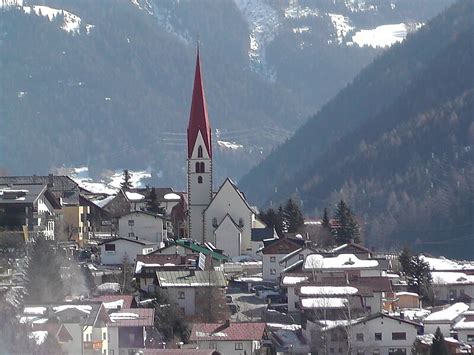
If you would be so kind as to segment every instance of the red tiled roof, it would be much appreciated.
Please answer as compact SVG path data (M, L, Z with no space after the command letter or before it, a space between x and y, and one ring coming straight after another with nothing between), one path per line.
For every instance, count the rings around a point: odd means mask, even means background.
M107 325L114 327L146 327L154 325L154 309L148 308L139 308L134 309L121 309L120 311L114 312L109 315L111 322ZM135 313L135 316L131 315Z
M220 341L252 340L260 340L263 338L265 330L265 323L228 323L230 324L222 323L197 323L193 325L190 340L193 341L205 340Z
M195 76L194 83L190 115L187 134L188 144L188 157L191 158L198 134L200 131L210 158L212 158L211 131L208 117L205 97L201 74L199 50L198 48L196 63Z
M288 254L302 247L301 246L301 245L291 239L287 238L281 238L269 245L262 249L262 254Z

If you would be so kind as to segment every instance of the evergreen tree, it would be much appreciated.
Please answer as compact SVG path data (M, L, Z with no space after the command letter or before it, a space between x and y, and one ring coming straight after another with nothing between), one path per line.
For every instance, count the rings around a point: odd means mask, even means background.
M433 292L431 284L432 282L432 278L429 266L429 264L421 259L419 255L415 255L410 258L410 262L407 275L406 275L408 284L411 291L415 292L422 296L423 296L424 300L429 301L433 301Z
M434 337L433 342L430 349L430 355L447 355L449 354L445 340L443 335L439 327L437 327Z
M411 275L411 260L412 256L410 250L406 247L404 247L401 253L398 258L398 260L400 264L401 272L406 275Z
M342 244L352 242L356 243L360 243L360 228L358 223L355 217L350 209L342 199L338 204L334 218L334 224L331 229L332 234L338 244Z
M282 233L282 226L281 215L276 212L273 208L269 208L266 212L261 212L259 216L259 217L267 226L268 227L274 228L276 232L280 237Z
M328 209L326 208L324 208L324 211L322 221L322 227L326 229L330 229L330 220L328 214Z
M287 202L284 208L283 213L287 226L287 231L291 233L298 232L304 225L304 219L301 211L298 205L290 198Z
M164 210L160 205L157 194L156 195L156 190L153 186L153 188L151 188L147 196L146 207L149 212L164 214Z
M277 212L277 224L275 227L275 229L279 237L280 235L280 238L283 234L284 233L288 232L288 225L286 220L285 219L283 207L280 205Z
M31 303L44 303L59 302L64 300L64 285L61 276L61 258L55 249L53 243L45 239L41 235L32 240L30 247L30 254L28 259L26 271L25 275L27 296L24 298Z
M123 179L120 186L122 190L128 190L132 188L131 177L131 175L128 169L125 169L123 172L122 179Z

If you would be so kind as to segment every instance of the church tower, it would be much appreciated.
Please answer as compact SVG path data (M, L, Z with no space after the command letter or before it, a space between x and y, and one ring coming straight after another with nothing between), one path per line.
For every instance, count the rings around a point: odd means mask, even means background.
M188 236L203 244L205 234L204 227L203 212L208 206L212 198L212 157L211 130L208 118L200 65L199 47L197 53L194 83L189 121L187 133L188 152L187 167L188 218Z

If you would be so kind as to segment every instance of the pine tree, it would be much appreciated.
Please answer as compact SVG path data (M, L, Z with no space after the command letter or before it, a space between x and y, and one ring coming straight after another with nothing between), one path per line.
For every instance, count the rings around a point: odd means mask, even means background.
M342 199L338 204L334 218L334 224L331 229L332 234L338 244L342 244L351 242L360 243L360 228L358 223L355 217L350 209Z
M164 212L163 208L160 205L156 191L155 187L151 188L147 196L147 203L146 201L147 211L151 212L163 214Z
M419 255L414 255L416 256L411 257L409 270L410 272L407 276L409 285L413 291L421 295L426 299L430 299L432 277L428 263L421 259Z
M61 276L61 258L58 253L54 250L54 246L52 242L46 240L41 235L32 240L30 247L31 251L29 256L25 275L27 296L24 298L31 303L47 303L64 301L64 285Z
M125 169L123 172L122 179L123 179L120 186L122 190L128 190L132 188L131 177L131 175L128 169Z
M304 225L304 219L301 211L298 205L290 198L287 202L285 206L283 211L284 219L287 224L287 231L291 233L298 232Z
M324 208L324 212L321 225L322 225L322 227L326 229L330 229L330 220L328 214L328 209L326 208Z
M439 327L437 327L434 337L433 342L430 349L430 355L447 355L449 354L445 340L443 335Z
M277 220L276 218L277 224L275 225L275 229L279 237L280 235L280 238L283 234L284 233L288 232L288 225L286 220L285 219L283 207L280 205L277 212Z
M400 262L401 271L406 275L411 275L412 271L411 270L411 260L412 256L410 250L406 247L404 247L401 253L398 258L399 264Z

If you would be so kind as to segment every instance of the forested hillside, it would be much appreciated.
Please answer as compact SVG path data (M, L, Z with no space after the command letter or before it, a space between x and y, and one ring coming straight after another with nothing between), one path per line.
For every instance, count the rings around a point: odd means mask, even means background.
M286 144L272 154L253 174L269 169L273 175L279 166L289 166L286 179L278 181L277 193L265 195L269 199L278 201L291 194L299 197L308 213L320 214L324 206L333 206L342 198L350 204L362 220L367 244L387 247L399 246L408 243L427 251L461 257L467 255L463 246L474 247L474 163L472 149L474 142L474 22L474 2L461 1L399 47L392 49L364 70L348 88L344 90ZM252 178L252 173L245 180Z
M250 0L195 1L159 0L1 0L0 8L0 169L11 174L44 174L62 166L88 166L93 175L99 175L102 169L150 169L155 183L184 189L185 133L189 111L193 64L198 34L201 42L204 80L214 138L216 185L226 176L238 179L277 145L285 141L311 114L315 112L378 54L439 12L454 0L378 0L336 1L328 0L282 1ZM370 43L371 33L376 33L380 42Z

